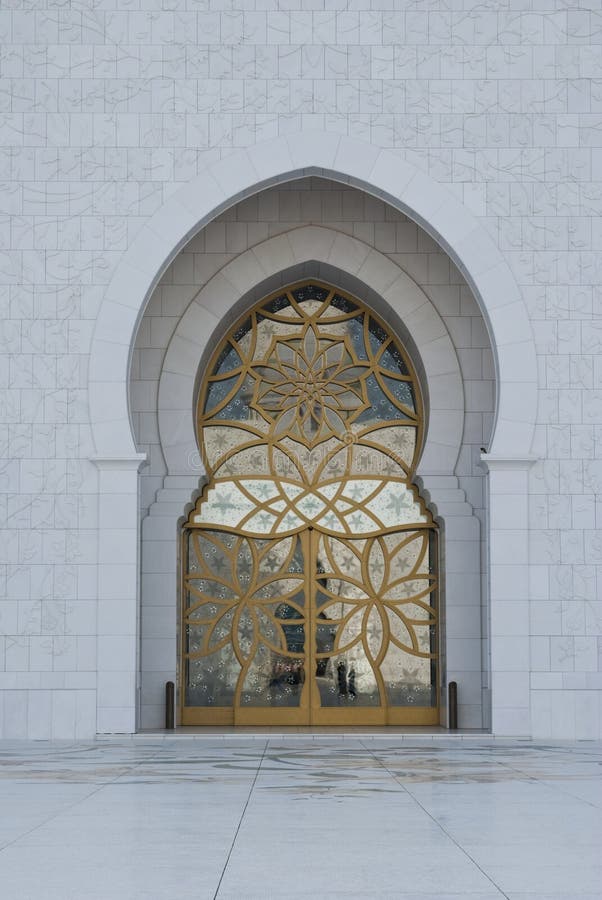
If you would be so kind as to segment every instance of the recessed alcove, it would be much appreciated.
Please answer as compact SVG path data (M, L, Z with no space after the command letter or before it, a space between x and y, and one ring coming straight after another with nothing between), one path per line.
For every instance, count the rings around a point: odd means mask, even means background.
M450 258L421 227L388 204L359 189L314 176L286 182L241 201L206 226L180 251L156 286L140 321L130 367L130 409L139 450L148 454L149 464L141 470L141 727L157 727L163 719L163 682L175 679L178 662L178 522L198 490L203 477L194 428L195 391L213 347L239 313L276 287L306 277L321 278L359 296L390 325L409 351L425 396L427 437L417 479L442 527L441 656L442 685L452 676L460 685L460 726L480 728L489 725L488 617L483 523L485 519L485 477L479 449L488 444L494 419L495 383L493 356L484 319L468 284Z

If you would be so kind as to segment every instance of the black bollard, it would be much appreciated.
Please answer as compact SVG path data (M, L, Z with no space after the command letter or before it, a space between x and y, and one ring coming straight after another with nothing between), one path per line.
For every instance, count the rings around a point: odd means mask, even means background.
M169 730L173 730L175 726L175 687L174 682L168 681L165 686L165 728Z
M448 686L448 726L449 730L457 730L458 724L457 695L457 684L455 681L451 681Z

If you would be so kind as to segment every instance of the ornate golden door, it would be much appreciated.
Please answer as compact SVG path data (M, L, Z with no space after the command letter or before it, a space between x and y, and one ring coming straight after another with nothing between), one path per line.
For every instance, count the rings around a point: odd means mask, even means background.
M234 327L215 352L199 397L198 428L209 481L183 529L182 574L181 724L430 724L438 722L437 627L437 529L412 480L422 440L423 412L417 381L406 353L381 320L355 299L334 288L314 281L289 287L261 302Z

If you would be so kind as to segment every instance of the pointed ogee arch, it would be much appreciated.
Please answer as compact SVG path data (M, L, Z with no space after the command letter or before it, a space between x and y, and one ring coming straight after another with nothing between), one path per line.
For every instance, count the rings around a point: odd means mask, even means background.
M193 414L200 364L205 363L213 340L221 336L222 321L229 318L254 278L286 280L286 273L311 264L318 275L324 268L340 281L353 279L359 292L369 278L372 291L382 302L384 318L397 317L410 334L428 393L428 423L418 471L420 475L453 474L460 450L464 423L464 395L458 359L444 322L423 290L395 263L383 254L358 239L324 226L306 225L261 242L233 259L202 287L183 315L168 345L160 378L158 400L158 423L161 446L168 474L204 474L198 457Z
M524 300L505 259L486 229L451 192L392 152L341 135L303 132L260 143L207 166L195 179L173 195L139 232L117 267L102 301L92 342L89 375L89 398L93 438L97 455L104 458L135 458L136 450L128 409L127 391L129 360L139 319L161 274L191 237L223 210L271 185L313 174L350 184L380 197L419 223L446 250L469 282L480 306L491 337L497 376L497 412L490 456L529 456L537 410L537 373L534 343Z

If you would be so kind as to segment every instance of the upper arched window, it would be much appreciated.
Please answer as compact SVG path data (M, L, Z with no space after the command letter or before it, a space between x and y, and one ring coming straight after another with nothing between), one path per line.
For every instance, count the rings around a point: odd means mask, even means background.
M423 420L421 399L412 366L404 350L375 315L335 289L313 283L290 288L258 305L225 339L215 355L199 399L198 432L205 465L215 489L203 507L204 522L224 512L224 491L230 491L229 511L234 515L235 498L242 516L232 525L260 533L289 531L311 523L339 533L369 532L399 526L402 510L423 520L409 488L422 440ZM337 489L319 512L313 496L308 500L307 489L328 483ZM240 483L244 476L253 475L253 483ZM285 510L273 507L284 502Z

